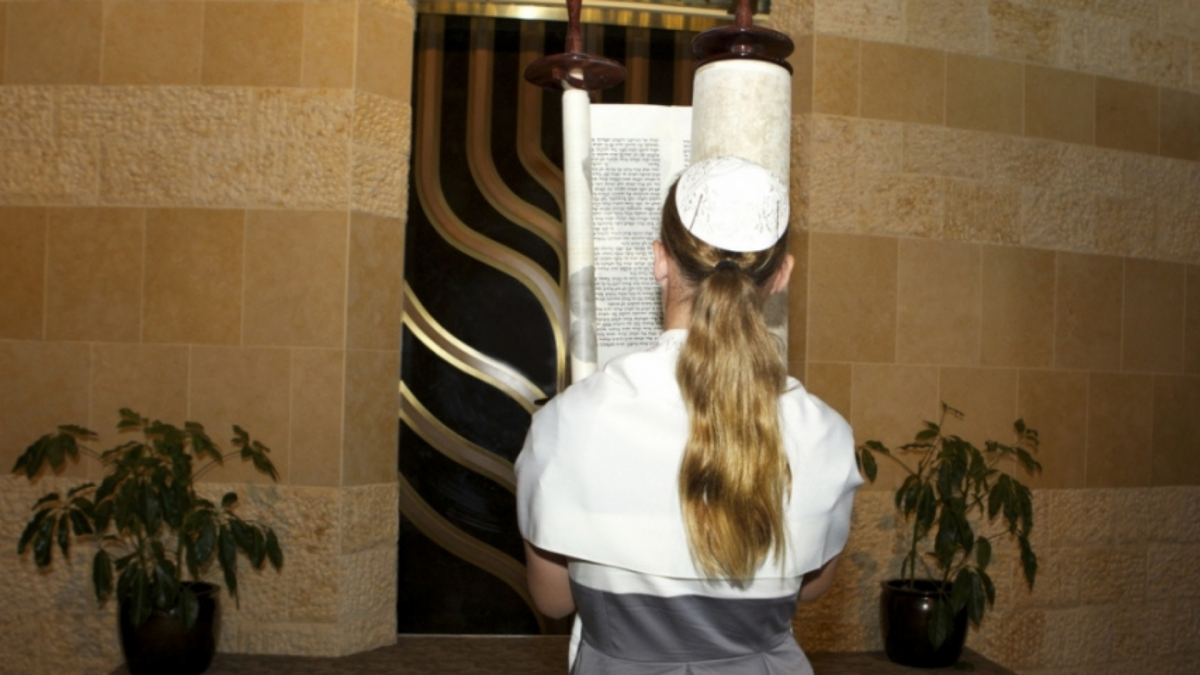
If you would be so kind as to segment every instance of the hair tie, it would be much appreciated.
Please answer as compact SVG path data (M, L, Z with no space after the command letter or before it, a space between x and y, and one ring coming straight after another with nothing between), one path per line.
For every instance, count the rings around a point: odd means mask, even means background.
M723 259L716 264L713 268L714 272L724 269L733 269L737 271L742 271L739 265L732 261L727 259Z

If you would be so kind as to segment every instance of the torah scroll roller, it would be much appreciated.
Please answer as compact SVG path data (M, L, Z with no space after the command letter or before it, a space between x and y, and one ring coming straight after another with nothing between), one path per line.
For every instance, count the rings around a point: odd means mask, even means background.
M545 56L529 65L525 73L526 80L538 86L562 89L564 175L569 309L569 359L572 382L578 382L596 370L598 357L595 323L595 281L592 224L592 204L590 172L590 93L619 84L625 79L625 67L610 59L584 53L580 24L581 0L567 0L568 26L564 53Z
M711 29L697 35L692 44L697 61L694 78L691 159L693 163L723 155L732 155L755 162L775 173L787 187L790 173L791 85L792 67L784 60L795 50L792 40L783 33L754 25L749 0L737 0L734 24ZM768 327L786 341L787 311L786 294L773 295L765 308Z

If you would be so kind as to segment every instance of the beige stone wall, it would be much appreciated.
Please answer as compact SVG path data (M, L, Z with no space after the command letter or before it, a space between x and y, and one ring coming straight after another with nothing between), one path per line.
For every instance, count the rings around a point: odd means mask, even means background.
M59 423L76 422L109 434L121 405L171 421L200 420L221 439L236 422L270 446L282 480L273 487L245 467L229 467L209 475L214 486L253 484L260 504L276 504L292 539L285 538L286 579L254 579L240 611L227 606L224 650L278 653L341 654L389 643L395 634L396 420L403 249L409 147L413 7L407 2L34 2L0 2L0 383L0 465L8 467L27 444ZM22 672L108 672L116 658L111 616L94 612L87 594L72 595L87 578L83 565L61 566L42 578L7 545L0 548L3 585L32 595L0 606L0 659L21 653ZM5 478L4 541L39 491ZM75 663L45 627L66 615L65 631L86 636Z
M802 342L792 338L791 363L807 385L850 419L860 440L875 438L895 445L910 439L921 419L934 419L941 399L968 413L957 432L973 440L1004 439L1018 416L1041 431L1043 474L1030 480L1037 498L1036 546L1043 564L1034 592L1023 590L1011 557L999 562L997 608L969 643L984 654L1021 672L1195 672L1200 661L1200 622L1190 590L1200 577L1184 560L1196 552L1195 514L1200 507L1200 118L1200 3L1182 1L1026 0L800 0L774 12L782 28L797 37L792 191L803 239L805 297ZM898 485L899 472L884 466L880 479L860 496L852 540L834 593L796 617L801 642L809 649L879 649L878 583L898 571L900 554L890 490Z

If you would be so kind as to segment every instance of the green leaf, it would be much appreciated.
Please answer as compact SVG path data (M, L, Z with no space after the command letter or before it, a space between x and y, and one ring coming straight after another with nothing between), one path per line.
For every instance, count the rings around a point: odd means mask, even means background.
M226 587L237 603L236 549L233 534L228 527L221 527L218 536L218 561L222 569Z
M257 528L251 527L249 531L252 541L251 549L247 552L252 565L256 568L261 568L266 555L265 544L265 537Z
M982 583L985 593L988 606L994 605L995 599L995 587L989 575L981 569L976 569Z
M221 509L227 509L234 505L237 502L238 498L237 494L233 492L228 492L222 497L221 504Z
M935 438L939 435L939 432L935 425L932 426L935 428L928 428L920 431L915 435L915 440L921 442L929 441Z
M1038 568L1038 561L1028 541L1027 537L1019 536L1018 540L1022 565L1022 570L1028 586L1032 589Z
M51 509L47 508L37 512L31 520L26 526L19 540L17 549L18 555L23 555L30 542L39 530L44 519L51 513Z
M60 500L60 495L56 491L45 495L37 500L31 510L36 509L41 506L48 503L58 501Z
M154 570L153 583L153 591L154 605L158 610L169 611L175 604L176 597L178 593L178 584L164 565L156 565Z
M33 546L35 563L39 567L45 567L49 565L52 559L54 527L57 521L54 517L47 517L42 520L33 541Z
M111 558L107 552L101 547L94 557L92 571L94 592L98 601L102 601L110 594L112 589L113 567Z
M64 513L59 516L56 530L57 532L57 543L65 559L69 560L70 533L71 527L70 513Z
M267 556L272 565L275 569L279 569L282 565L283 561L283 555L276 535L272 529L266 527L266 550Z
M877 464L872 454L864 446L860 446L856 455L860 472L869 482L873 483L876 478L878 469Z

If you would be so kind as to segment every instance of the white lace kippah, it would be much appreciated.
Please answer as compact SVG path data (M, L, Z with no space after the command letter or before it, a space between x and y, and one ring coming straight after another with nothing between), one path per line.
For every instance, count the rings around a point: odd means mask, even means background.
M779 177L758 164L734 156L721 156L704 160L688 167L679 178L675 194L676 208L683 226L698 238L715 247L731 251L744 252L764 250L775 244L783 235L787 227L789 212L787 187Z

